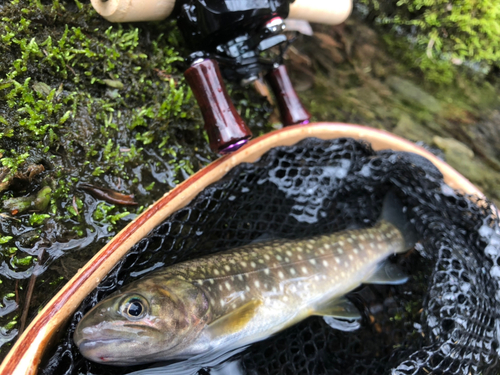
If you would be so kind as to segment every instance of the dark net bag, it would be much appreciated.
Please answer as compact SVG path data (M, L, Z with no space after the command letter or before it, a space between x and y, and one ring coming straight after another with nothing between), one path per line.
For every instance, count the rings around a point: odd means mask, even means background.
M253 374L500 374L498 351L500 284L500 237L496 210L489 202L461 195L444 184L441 173L427 160L414 154L390 151L374 152L368 144L349 139L322 140L307 139L293 146L274 148L254 163L238 165L221 180L205 189L189 205L175 213L138 243L79 308L69 324L68 331L42 365L41 374L121 374L148 367L121 368L94 364L82 358L72 340L73 332L79 320L98 302L120 287L142 276L149 270L239 246L264 238L301 238L355 228L373 226L380 214L383 197L392 188L406 206L422 239L415 249L394 259L410 277L409 282L398 286L364 285L347 296L362 311L363 319L360 329L350 332L334 330L318 317L312 317L266 340L254 344L237 356L241 373ZM200 374L210 373L211 369L201 369Z

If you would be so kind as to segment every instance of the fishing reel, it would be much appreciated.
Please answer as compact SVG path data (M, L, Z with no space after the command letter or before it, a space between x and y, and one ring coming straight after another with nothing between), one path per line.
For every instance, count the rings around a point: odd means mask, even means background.
M262 72L266 72L265 77L276 98L284 126L298 124L307 124L311 116L301 103L294 89L282 60L282 56L289 42L284 34L286 17L300 18L323 23L337 24L345 20L351 10L351 0L149 0L92 0L93 7L104 17L112 22L151 21L164 19L170 15L177 19L179 28L189 48L193 51L186 59L190 66L185 72L185 76L200 106L203 115L211 149L216 152L224 154L234 151L246 143L253 135L237 111L227 93L223 78L247 84L257 79ZM278 46L282 54L274 61L266 60L261 57L262 52Z

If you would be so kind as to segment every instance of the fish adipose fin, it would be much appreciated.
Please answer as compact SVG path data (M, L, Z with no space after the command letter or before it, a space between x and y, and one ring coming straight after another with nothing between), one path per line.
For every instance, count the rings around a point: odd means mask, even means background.
M216 320L207 326L207 331L214 337L224 336L241 331L256 314L258 309L262 304L262 300L252 300Z
M354 331L360 327L359 321L361 317L359 310L355 307L353 303L348 300L344 297L330 301L316 310L315 309L314 315L323 316L323 320L334 329L345 331Z
M404 284L409 278L397 265L393 264L388 261L383 261L385 262L380 263L376 271L363 281L363 283L370 284L382 284L397 285Z
M407 217L404 211L404 205L392 189L390 192L385 195L382 212L379 221L383 220L389 222L401 232L405 242L404 247L400 252L405 252L414 247L415 243L418 242L419 238L414 226Z

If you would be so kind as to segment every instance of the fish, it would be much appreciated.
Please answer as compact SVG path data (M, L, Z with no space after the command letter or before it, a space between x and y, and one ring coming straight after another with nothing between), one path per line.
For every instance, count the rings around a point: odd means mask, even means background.
M79 322L72 338L83 356L94 362L118 366L127 366L161 361L186 359L206 354L230 351L264 339L313 315L322 316L327 323L336 329L340 318L355 322L361 318L359 310L344 296L363 283L388 284L402 284L409 278L387 259L390 255L405 252L413 247L418 238L415 228L404 212L402 204L394 193L388 193L384 201L381 217L372 228L354 229L296 240L277 239L257 242L240 247L165 267L127 285L93 307Z

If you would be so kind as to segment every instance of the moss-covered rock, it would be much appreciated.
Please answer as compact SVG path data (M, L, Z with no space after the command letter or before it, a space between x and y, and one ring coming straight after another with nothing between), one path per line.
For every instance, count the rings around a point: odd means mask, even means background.
M445 0L394 0L390 1L368 0L362 0L363 4L367 5L371 18L384 25L389 25L400 35L404 32L404 38L392 42L395 48L404 53L406 61L410 66L417 67L426 73L427 78L437 82L448 83L455 77L455 66L465 63L470 67L483 72L487 71L489 66L500 65L500 2L493 0L476 1L472 0L449 1Z

